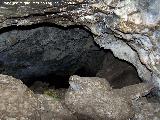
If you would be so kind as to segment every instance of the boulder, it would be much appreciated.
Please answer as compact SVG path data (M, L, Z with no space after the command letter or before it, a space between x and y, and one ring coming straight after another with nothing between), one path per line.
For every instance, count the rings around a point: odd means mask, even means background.
M86 120L90 119L97 120L113 120L111 119L118 120L125 120L133 117L134 113L133 109L132 109L131 105L128 101L128 100L123 97L119 96L116 92L113 92L107 81L104 79L96 77L85 77L74 76L70 77L70 88L66 94L65 97L65 103L72 112L77 115L79 119L83 119Z
M0 75L0 119L3 120L29 120L55 120L76 120L77 118L65 107L61 101L54 99L53 98L43 94L39 95L35 94L21 82L21 80L16 79L12 77L4 75Z

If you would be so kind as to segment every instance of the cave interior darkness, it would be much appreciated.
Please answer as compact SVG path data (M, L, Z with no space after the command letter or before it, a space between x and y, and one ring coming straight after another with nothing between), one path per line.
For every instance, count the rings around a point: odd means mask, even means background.
M47 74L36 76L33 75L26 78L27 77L21 78L22 77L17 77L14 73L6 72L1 72L1 74L5 74L10 75L22 80L28 87L32 87L35 82L40 82L43 84L47 84L49 88L50 87L54 87L56 89L67 89L69 86L69 77L72 75L78 75L82 77L96 77L96 76L105 78L107 76L109 80L109 82L113 88L121 88L128 85L136 84L142 82L142 81L138 76L138 74L135 67L132 64L114 57L113 53L109 50L103 50L105 49L99 47L95 42L94 44L98 49L91 51L93 52L92 57L94 58L97 51L100 53L101 52L105 54L101 56L103 58L95 58L98 59L96 60L101 59L101 61L95 61L97 60L93 61L95 62L89 61L91 64L89 69L87 64L86 66L87 63L84 63L83 66L77 67L77 69L73 71L75 72L69 73L67 72L63 74L62 74L58 72L62 70L55 70L57 71L47 73ZM1 30L0 32L2 33L15 30L29 30L41 27L53 27L67 31L68 30L69 31L72 29L77 28L81 30L84 30L93 38L92 34L87 30L80 26L71 26L67 28L63 28L63 27L51 24L46 23L44 24L40 24L36 25L16 27L14 26L2 29ZM91 65L95 63L99 63L101 65L97 65L99 67L95 68L94 67L95 65ZM1 61L0 62L0 66L2 66L4 67L3 63L5 62ZM106 68L111 71L107 73L104 73L108 71L104 69ZM108 57L106 61L107 61L107 65L106 62L104 65L105 58ZM112 77L108 77L109 74ZM88 59L90 58L85 58ZM123 69L124 66L124 71Z

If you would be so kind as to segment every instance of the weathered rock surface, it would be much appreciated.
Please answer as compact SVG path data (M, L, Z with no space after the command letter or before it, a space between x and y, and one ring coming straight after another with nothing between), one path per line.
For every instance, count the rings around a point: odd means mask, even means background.
M160 118L160 104L155 102L156 103L149 103L145 97L141 98L135 101L133 101L133 105L135 113L135 118L134 116L133 120L159 120Z
M38 96L38 100L42 101L41 102L41 104L43 107L40 114L41 115L40 120L77 120L77 117L74 115L72 113L67 107L65 107L64 103L59 100L53 99L52 97L44 95L40 94L42 95L38 94L40 95L36 95Z
M70 88L66 94L65 97L65 103L71 111L75 113L79 118L79 119L83 119L88 120L88 119L101 120L126 120L134 117L134 111L132 107L132 100L138 99L139 98L149 93L152 87L149 87L147 84L143 83L130 86L122 88L122 89L112 89L106 80L101 78L95 77L86 77L72 76L70 79Z
M146 95L149 94L154 87L144 83L141 83L137 84L124 87L120 89L115 89L112 91L118 94L118 95L124 97L128 100L137 100L137 99Z
M49 74L60 74L61 76L66 75L71 75L79 69L83 67L86 68L86 71L90 71L91 68L94 75L98 69L99 69L103 60L106 54L96 46L91 35L83 29L78 28L62 29L54 27L37 27L39 28L24 30L14 30L0 34L0 70L1 74L11 75L17 78L21 79L34 77L45 76Z
M46 0L45 5L42 1L34 2L30 0L24 3L25 0L19 1L16 4L11 2L6 2L6 0L2 0L0 8L0 26L1 28L14 25L29 25L44 22L49 22L58 24L63 26L76 25L81 25L86 27L90 29L92 33L99 36L95 36L95 40L100 46L113 51L114 55L133 64L136 67L140 77L144 80L149 82L155 84L155 86L160 86L160 69L159 65L160 59L160 50L159 46L160 30L159 25L160 17L160 13L159 0L125 0L121 1L117 0L63 0Z
M23 85L21 81L16 79L12 77L1 75L0 76L0 119L4 120L15 119L31 119L40 118L40 102L30 90L24 85Z
M20 2L13 3L6 0L2 0L0 3L0 27L3 33L4 27L26 25L48 22L57 24L62 26L79 25L83 26L90 30L95 35L94 40L102 47L106 49L110 49L116 57L127 61L133 64L136 68L139 75L143 80L155 85L158 88L160 88L160 47L159 43L160 35L160 28L159 24L160 20L160 0L91 0L46 0L45 5L42 0L35 2L31 0L16 0ZM42 32L38 33L36 40L31 38L32 34L25 31L25 33L28 39L27 40L9 37L5 41L5 37L0 40L1 65L8 69L3 71L2 67L0 68L3 72L7 71L7 73L14 74L17 76L26 76L36 74L40 75L46 72L53 72L54 68L50 62L53 56L59 56L58 48L54 53L58 53L52 56L54 49L49 47L51 44L52 48L54 44L49 43L47 49L43 46L48 42L42 40L43 37L48 38ZM125 97L117 95L107 84L101 88L94 89L99 92L94 92L90 94L95 85L91 84L92 89L88 89L86 84L83 92L87 90L89 91L85 94L78 91L80 86L71 83L72 88L76 91L68 92L67 104L71 107L74 112L78 112L79 115L84 113L88 118L92 113L94 118L112 118L119 119L130 118L132 115L132 110L128 103L129 101L125 99ZM27 90L27 88L16 80L16 87L12 83L2 79L1 82L2 83L1 87L2 89L0 103L1 115L2 119L14 118L18 116L19 118L24 119L28 117L28 119L40 118L39 113L37 110L39 104L34 94ZM110 106L114 112L110 116L102 110L104 110ZM143 110L145 106L140 112L137 118L139 119L147 117L140 117L146 115ZM107 104L111 102L103 102L108 100L112 101L113 99L119 101L111 105ZM41 66L40 64L45 64L45 61L42 62L43 55L45 55L46 64L46 68ZM106 98L102 92L103 90L107 91L109 98ZM122 105L126 107L126 112L120 112ZM61 41L60 49L67 45ZM35 56L34 55L38 56L32 62L31 56ZM12 71L10 66L14 66L17 71ZM92 101L96 105L91 107L85 107L89 104L93 106ZM18 59L22 59L24 58L30 63ZM89 96L95 100L91 101L87 96ZM77 47L71 43L69 46L73 45L75 49ZM12 34L16 34L16 32L12 30ZM86 101L78 97L85 98ZM97 98L99 96L103 97L101 99ZM79 101L75 101L75 96ZM84 104L78 104L80 101ZM119 107L115 109L114 105ZM83 36L84 32L79 35ZM82 46L86 45L85 41ZM72 49L69 53L73 53ZM19 65L15 67L15 63ZM101 107L97 106L101 103ZM48 69L48 64L51 69ZM33 49L29 47L34 47L34 51ZM94 93L97 95L93 97ZM46 43L41 45L42 42ZM69 95L73 92L72 96ZM61 65L61 61L58 65ZM73 55L77 55L77 53ZM90 112L83 112L88 111Z
M67 120L76 119L67 108L64 107L60 101L51 98L51 97L43 95L36 95L30 90L19 80L9 76L4 75L0 75L0 119L3 120Z
M126 120L130 118L133 120L142 120L144 119L149 120L154 119L152 120L157 120L160 118L159 113L160 109L159 108L159 103L148 103L145 98L141 97L146 95L152 88L147 84L143 83L122 88L123 89L112 89L107 81L104 79L96 77L86 77L72 76L70 79L70 86L69 90L65 93L65 99L55 99L55 96L49 96L45 94L35 94L21 82L21 80L8 76L4 75L0 75L0 119L3 120L63 120L107 120Z

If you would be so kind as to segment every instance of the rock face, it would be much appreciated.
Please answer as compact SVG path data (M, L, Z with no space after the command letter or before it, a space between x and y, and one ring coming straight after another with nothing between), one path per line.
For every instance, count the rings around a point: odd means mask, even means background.
M79 69L83 67L88 71L92 70L94 75L98 71L105 56L105 53L96 46L90 33L78 28L62 29L54 27L37 27L39 28L24 30L14 30L0 34L0 72L3 74L11 75L17 78L22 79L31 78L32 76L36 77L43 76L54 73L55 74L63 76L67 75L71 75Z
M38 111L40 110L40 103L32 92L24 85L23 85L21 81L16 79L12 77L1 75L0 76L0 92L1 90L0 97L0 114L1 118L0 119L4 120L13 119L35 119L35 117L40 117L40 115Z
M78 120L127 120L131 118L133 120L140 120L144 119L149 120L153 119L154 120L159 120L160 116L159 115L160 110L159 103L154 102L149 104L145 97L143 98L152 88L151 86L145 83L142 83L125 87L121 89L112 89L109 84L105 79L96 77L80 77L76 75L70 77L70 88L66 92L64 98L58 100L54 93L52 96L45 94L35 94L21 82L21 80L8 76L4 75L0 75L0 119L3 120L12 120L10 119L19 120Z
M46 0L45 4L41 0L38 2L34 2L31 0L18 2L19 0L15 3L2 0L0 8L0 26L1 28L14 25L28 25L45 22L49 22L64 26L75 25L81 25L87 27L94 34L98 36L93 37L97 43L102 47L106 49L110 49L113 51L114 55L121 59L125 60L131 63L136 67L140 77L144 80L154 84L155 86L160 87L160 70L159 63L160 59L159 36L160 31L159 27L160 13L159 0L125 0L121 1L115 0L70 0L72 1L64 0L59 1L57 0L52 1ZM0 44L2 47L3 45L1 42Z
M135 114L136 112L134 119L132 120L159 120L160 118L160 104L155 102L153 103L147 103L149 102L145 99L147 98L141 98L138 100L133 102L134 106L134 110L136 111Z
M23 26L44 23L53 23L64 27L71 26L81 26L86 28L93 34L94 40L99 46L105 49L110 49L117 58L130 62L134 65L143 81L150 83L149 86L143 83L118 89L112 89L105 79L74 76L70 78L70 87L65 96L65 101L54 101L47 96L41 95L36 95L29 90L21 81L9 76L0 75L0 119L40 119L44 120L49 119L62 120L66 119L70 120L83 119L103 120L108 119L122 120L129 119L141 120L142 119L153 119L158 120L159 110L152 107L144 100L137 99L147 94L152 89L152 83L160 92L160 4L160 0L44 0L39 0L37 3L32 0L20 0L9 2L6 0L0 0L0 27L1 31L0 40L0 73L13 75L18 78L25 78L31 76L38 76L58 71L60 75L66 72L70 75L80 68L76 66L86 66L85 62L89 63L87 58L91 55L90 51L98 51L93 53L95 58L97 58L101 63L100 57L105 55L100 53L98 47L92 47L93 45L92 37L83 30L78 30L76 27L67 32L62 31L56 28L48 28L44 27L33 29L29 32L28 30L17 30L9 31L10 28L19 29L17 26ZM100 75L108 77L103 70ZM100 66L93 60L94 65ZM157 117L154 113L153 110L156 110ZM71 69L67 69L69 65ZM52 34L53 30L55 34Z
M22 84L21 80L16 79L12 77L4 75L0 75L0 119L3 120L12 120L10 119L19 120L63 120L67 120L76 119L71 113L68 109L63 106L62 105L60 101L56 101L51 98L47 96L41 95L36 95L23 84Z
M65 103L72 112L77 115L79 119L89 120L87 119L100 120L126 120L130 118L134 117L134 111L132 108L132 100L138 99L138 98L143 96L149 93L152 87L150 87L147 85L143 83L131 86L125 87L121 89L116 89L112 90L112 89L105 79L100 78L96 77L86 77L72 76L70 79L70 88L66 94L65 99Z

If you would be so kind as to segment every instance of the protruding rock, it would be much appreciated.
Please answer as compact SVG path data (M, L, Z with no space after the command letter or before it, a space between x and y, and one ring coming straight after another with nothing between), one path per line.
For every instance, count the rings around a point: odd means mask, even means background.
M133 111L130 104L129 103L125 98L121 97L117 94L113 92L112 92L111 88L105 79L90 77L92 78L86 77L72 76L70 79L70 85L71 85L69 90L66 94L65 99L65 103L71 111L75 113L79 118L80 119L89 120L87 119L100 120L108 120L112 119L117 120L125 120L130 118L133 117L134 112Z
M37 95L35 94L30 90L19 80L9 76L4 75L0 75L0 119L3 120L12 120L10 119L17 120L76 120L76 117L72 115L72 114L61 102L61 101L53 99L54 98L41 94L42 95Z
M125 99L132 100L137 99L150 93L151 91L151 90L155 87L145 83L140 83L138 84L132 85L124 87L120 89L114 89L113 91L121 96L127 98Z

